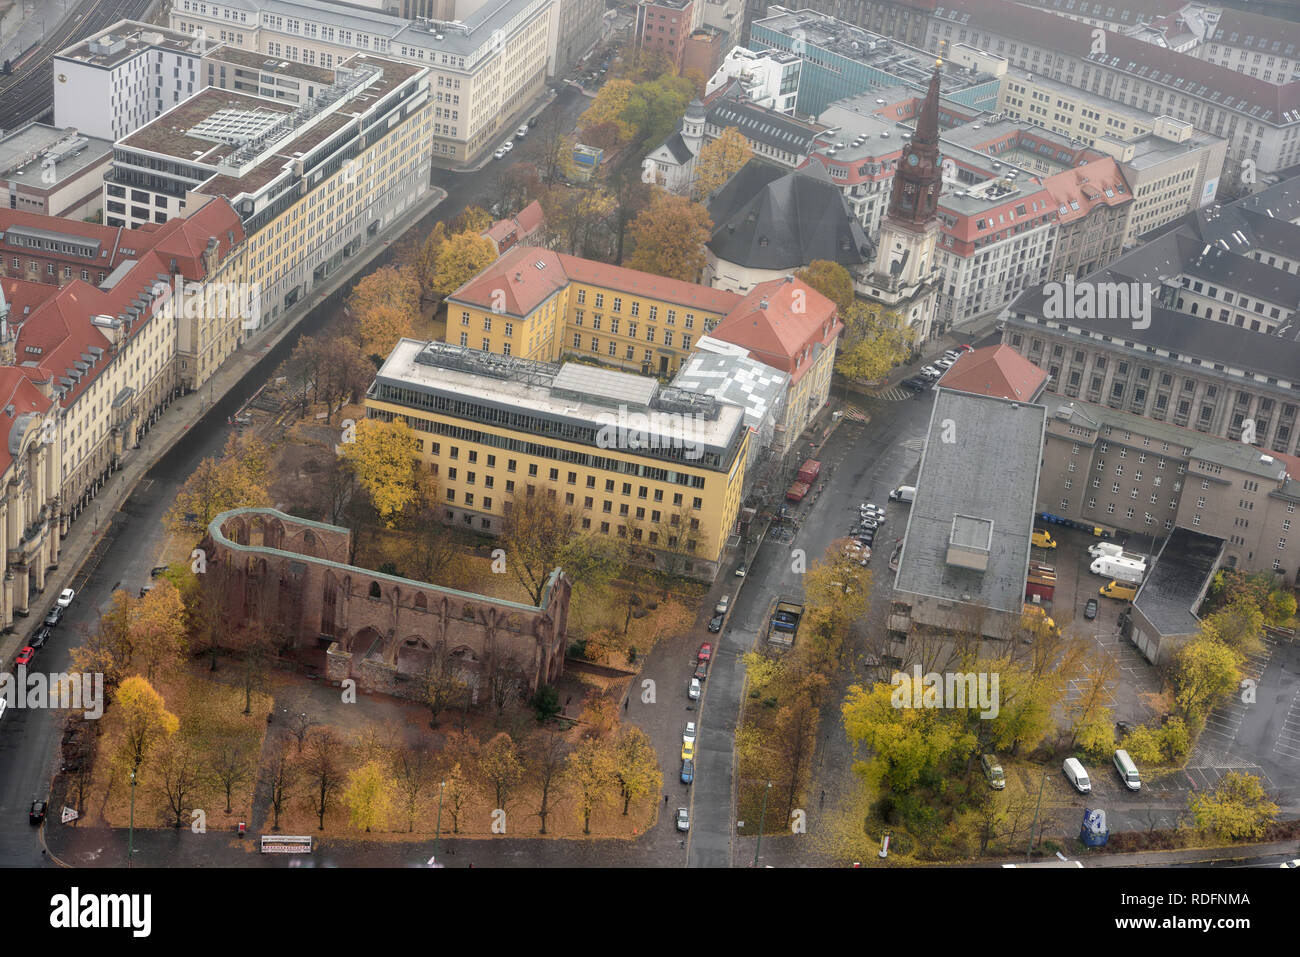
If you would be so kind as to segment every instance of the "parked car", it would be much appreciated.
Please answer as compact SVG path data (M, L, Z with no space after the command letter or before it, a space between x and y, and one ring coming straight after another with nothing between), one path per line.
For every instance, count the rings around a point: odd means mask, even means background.
M1063 773L1074 788L1080 793L1090 793L1091 789L1090 780L1086 771L1078 759L1072 757L1065 760L1063 766Z
M30 646L24 646L15 659L15 665L26 665L30 664L35 654L35 649Z
M693 760L695 751L695 742L693 738L685 739L684 737L681 754L682 760Z
M689 741L694 743L696 736L696 725L694 721L690 721L685 723L685 728L683 734L683 742Z
M741 562L735 571L735 577L745 577L746 571L746 566L744 562Z
M706 661L711 658L712 651L712 647L711 643L706 642L701 645L697 655L697 660Z
M1005 778L1003 770L996 755L989 753L981 755L981 768L991 788L1002 791L1005 787Z
M1094 598L1089 598L1085 605L1084 612L1085 619L1092 620L1096 618L1098 609L1098 601Z
M45 820L48 806L46 801L34 800L31 805L29 811L29 824L39 825Z
M689 812L687 808L682 807L677 809L675 820L677 832L688 832L690 824L689 817Z
M1280 864L1279 867L1289 869L1293 869L1300 868L1300 859L1292 859L1294 860L1287 861Z
M51 633L48 627L43 625L31 636L31 647L38 650L46 643Z
M691 784L693 780L693 769L694 765L693 760L682 760L680 778L683 784Z
M884 507L873 504L875 503L866 502L859 505L859 511L863 513L872 513L883 517L886 511Z
M150 574L153 579L161 576L168 570L168 566L162 565L164 566L156 566L151 569Z
M53 627L59 624L64 614L64 608L57 605L50 609L43 621L46 626Z
M515 137L516 139L525 137L529 131L529 126L526 124L517 128L515 132Z
M694 673L694 677L701 680L706 679L709 665L709 662L705 660L700 660L697 663Z
M698 700L701 696L701 684L699 680L700 679L692 678L688 687L688 698L692 700Z
M724 613L719 612L715 612L708 624L708 630L711 634L720 632L725 617Z
M942 358L946 360L955 361L961 356L961 351L957 349L950 349L944 353Z
M493 152L493 158L496 160L500 160L504 158L508 151L503 148L499 148Z
M928 383L925 379L918 377L909 377L900 382L901 386L916 392L922 391L928 387Z
M967 352L974 351L974 347L969 344L960 344L957 348L961 353Z
M65 609L70 606L74 599L75 595L75 590L68 588L62 591L57 601L57 606Z
M514 143L512 140L508 140L502 144L501 149L507 153L511 151L514 147Z
M937 379L942 375L942 371L938 368L932 365L926 365L920 370L920 374L925 377L931 379Z

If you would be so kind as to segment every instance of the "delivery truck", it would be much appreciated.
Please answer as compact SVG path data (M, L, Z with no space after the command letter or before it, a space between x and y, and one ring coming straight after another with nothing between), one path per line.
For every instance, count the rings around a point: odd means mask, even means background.
M1104 556L1094 560L1090 566L1090 572L1122 582L1137 584L1141 582L1146 570L1146 565L1132 562L1122 558Z
M803 605L790 599L779 599L776 603L769 621L767 638L770 643L789 648L793 643L803 611Z
M1145 556L1140 553L1126 551L1119 544L1106 542L1102 542L1090 547L1088 551L1093 558L1108 557L1122 558L1139 563L1145 563Z
M804 462L797 474L797 481L810 485L815 483L820 473L820 461L809 459Z
M801 502L806 496L810 489L810 484L796 480L788 489L785 496L788 501L797 502Z
M910 504L914 501L916 491L916 487L907 485L900 485L889 493L889 498L892 500Z

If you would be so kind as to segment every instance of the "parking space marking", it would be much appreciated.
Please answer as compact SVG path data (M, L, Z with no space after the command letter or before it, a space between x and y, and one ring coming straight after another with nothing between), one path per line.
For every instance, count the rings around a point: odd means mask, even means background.
M1273 751L1286 757L1294 759L1300 759L1300 691L1293 698L1283 722L1283 726L1274 744Z

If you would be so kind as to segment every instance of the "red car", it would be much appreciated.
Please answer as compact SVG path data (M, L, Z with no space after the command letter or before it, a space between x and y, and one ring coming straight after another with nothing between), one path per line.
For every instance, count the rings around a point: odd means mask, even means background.
M35 649L30 646L26 646L19 653L15 660L15 665L25 665L30 664L35 654Z
M697 656L699 661L707 661L711 659L712 647L711 643L706 642L701 645Z

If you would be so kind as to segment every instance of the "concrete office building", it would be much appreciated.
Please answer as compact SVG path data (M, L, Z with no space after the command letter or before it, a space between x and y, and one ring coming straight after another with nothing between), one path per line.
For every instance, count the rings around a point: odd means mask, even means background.
M487 0L456 21L416 20L324 0L226 0L225 5L199 0L178 0L171 6L171 28L190 34L202 29L209 38L223 35L226 43L278 59L329 69L357 55L379 56L427 69L433 114L430 142L435 161L448 165L470 164L491 151L506 134L522 124L544 93L551 52L552 0Z
M204 87L199 63L202 56L218 44L213 33L202 39L182 30L168 29L137 21L121 20L84 41L59 51L52 59L54 79L54 124L62 128L74 127L84 134L113 142L141 127Z
M85 135L75 129L60 129L33 121L0 137L0 209L12 209L52 216L74 218L89 218L101 212L103 179L111 158L112 142Z
M741 407L718 402L713 396L660 385L655 379L574 363L548 363L403 338L386 359L366 396L367 416L387 420L400 416L416 431L419 462L435 472L445 500L445 522L496 534L512 501L542 494L579 513L583 530L627 540L636 558L692 577L713 580L732 545L744 481L750 434ZM620 440L615 432L621 422L644 432L637 441Z

